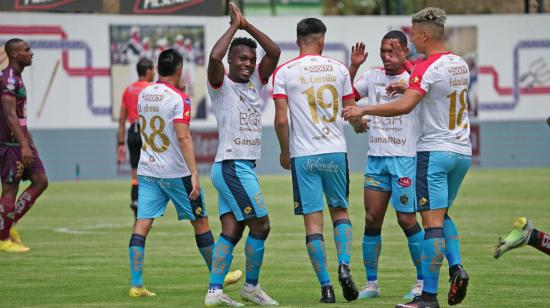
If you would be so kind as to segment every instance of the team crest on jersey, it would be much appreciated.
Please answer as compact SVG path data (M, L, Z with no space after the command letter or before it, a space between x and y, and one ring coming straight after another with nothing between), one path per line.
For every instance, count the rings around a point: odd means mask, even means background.
M184 117L189 117L190 115L190 111L188 110L184 113Z

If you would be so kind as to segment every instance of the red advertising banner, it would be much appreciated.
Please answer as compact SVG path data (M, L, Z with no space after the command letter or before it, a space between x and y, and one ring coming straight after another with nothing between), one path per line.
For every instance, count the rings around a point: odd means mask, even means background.
M223 3L221 0L128 0L120 2L120 14L137 14L141 15L146 14L156 14L179 15L211 16L217 16L222 15Z
M0 10L5 11L19 11L23 12L32 11L57 12L101 12L103 7L103 0L0 0Z

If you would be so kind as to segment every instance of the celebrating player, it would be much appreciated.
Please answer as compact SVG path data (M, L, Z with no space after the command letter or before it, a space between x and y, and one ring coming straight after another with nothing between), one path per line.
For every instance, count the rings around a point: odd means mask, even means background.
M367 115L391 117L409 113L418 105L419 127L419 138L417 144L417 161L416 178L417 208L421 213L425 233L421 259L424 282L422 294L409 303L397 307L439 307L437 297L439 272L444 257L447 256L451 284L448 296L449 305L459 304L465 298L469 278L462 266L457 227L448 215L448 211L454 200L471 163L471 144L469 138L470 131L466 99L469 80L469 71L467 63L460 57L446 50L444 43L444 23L447 15L444 10L437 8L425 8L412 17L412 41L418 51L426 55L426 60L416 65L409 79L409 87L401 97L390 103L360 107L344 107L344 117ZM394 48L399 48L399 44L394 44Z
M0 112L0 173L2 184L2 192L0 200L0 251L11 252L26 252L30 249L23 245L14 225L24 216L48 186L48 180L42 163L27 127L26 110L27 96L26 89L21 76L24 69L32 64L33 54L28 43L18 38L7 40L4 47L10 64L0 73L0 93L1 97ZM16 199L21 179L30 179L31 185Z
M514 229L504 237L500 238L494 253L494 257L498 258L508 251L525 245L527 244L543 252L548 255L550 255L550 233L546 233L535 228L531 221L524 217L519 217L514 223Z
M221 36L212 49L208 66L208 91L216 118L219 135L219 144L216 158L211 170L211 179L218 193L219 214L222 225L222 232L214 248L213 263L208 291L204 301L205 306L225 305L230 306L243 306L224 294L222 283L232 261L234 248L242 236L245 226L250 230L245 244L246 266L246 282L240 292L241 299L260 305L279 305L260 286L258 282L264 253L264 244L270 230L270 226L268 214L254 169L256 159L260 158L262 125L260 105L260 92L277 66L280 53L279 47L268 37L245 19L236 6L230 3L231 20L229 29ZM262 47L266 53L256 69L256 42L250 38L238 37L232 40L238 29L246 30ZM229 75L224 75L225 70L222 60L228 51Z
M137 213L138 186L137 171L142 143L140 134L139 117L137 108L138 96L142 89L150 85L154 78L153 61L143 58L137 63L136 68L139 78L138 80L127 87L124 92L121 105L119 119L119 125L117 135L118 144L117 151L117 161L120 163L126 160L125 135L125 124L127 119L130 125L126 141L130 155L131 174L132 178L131 195L131 202L130 207L134 213L134 219Z
M372 116L370 121L368 156L365 166L364 197L365 214L365 229L363 239L363 258L367 279L366 286L359 292L359 298L370 298L380 296L378 282L378 261L382 247L381 230L388 204L390 200L396 212L398 222L407 237L410 254L417 273L417 279L413 289L404 297L412 299L421 293L423 284L420 261L421 250L424 233L416 219L414 181L416 166L416 112L394 117ZM387 93L386 88L391 83L407 83L409 75L403 67L408 52L406 35L400 31L390 31L381 39L380 54L384 68L367 70L354 84L356 99L367 96L369 105L383 104L395 100L401 94ZM360 65L367 59L364 43L357 43L352 49L350 75L353 82ZM400 44L402 54L393 48L393 44Z
M321 286L321 303L335 303L335 298L328 272L325 245L323 237L323 194L324 192L334 227L334 235L338 257L338 275L345 299L349 301L354 300L359 296L351 275L349 267L352 243L352 229L347 210L348 206L349 179L347 160L347 150L343 127L344 122L341 116L342 105L355 105L351 82L347 68L340 62L321 56L326 28L321 20L314 18L306 18L297 24L297 41L301 54L296 58L280 66L274 74L274 87L273 96L276 106L275 126L281 150L280 159L281 167L292 170L295 215L302 215L305 223L307 251ZM354 124L357 131L363 130L358 117ZM293 126L289 127L287 109L289 109Z
M169 199L174 203L179 220L189 219L194 229L197 246L209 269L211 268L214 239L209 227L207 215L195 160L193 142L189 129L191 101L180 89L183 61L182 57L175 49L167 49L160 54L157 69L159 76L158 82L143 89L139 94L138 107L143 145L141 151L137 174L140 185L138 203L137 218L130 241L129 250L132 286L129 293L130 297L143 297L156 295L145 288L142 281L145 241L154 219L163 215ZM233 283L240 278L237 271L236 275L228 275L226 283Z

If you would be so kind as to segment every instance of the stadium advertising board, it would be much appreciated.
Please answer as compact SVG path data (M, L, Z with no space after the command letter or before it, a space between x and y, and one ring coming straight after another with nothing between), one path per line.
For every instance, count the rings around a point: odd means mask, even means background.
M164 0L128 0L120 2L120 14L137 14L135 15L152 14L189 15L206 16L218 16L222 14L222 1L202 0L172 0L168 1Z
M118 16L115 21L111 16L100 15L0 13L0 46L11 37L20 37L29 41L35 54L32 66L26 69L23 74L29 96L28 119L31 128L115 128L122 89L132 81L133 71L130 52L149 50L162 46L176 47L183 40L191 55L186 65L188 69L187 83L193 102L193 128L214 128L216 124L205 89L205 68L209 50L228 27L228 17L199 17L189 16L184 19L174 16ZM449 16L447 24L447 46L467 60L472 71L469 94L470 115L479 121L540 120L550 116L550 35L546 29L550 28L550 19L544 16ZM328 28L324 55L337 59L348 65L351 45L358 41L366 42L369 57L358 73L368 68L381 66L378 50L382 36L391 29L407 30L410 25L410 17L322 17ZM250 21L263 30L282 48L280 64L299 55L295 37L295 25L302 17L249 17ZM270 81L262 94L263 124L268 126L273 124L274 109ZM0 68L8 64L3 49L0 53ZM519 23L525 23L530 27L514 27ZM258 57L264 52L258 47ZM236 35L246 35L243 31Z
M31 11L54 12L102 12L103 2L102 0L0 0L0 10L5 11L19 11L24 12Z

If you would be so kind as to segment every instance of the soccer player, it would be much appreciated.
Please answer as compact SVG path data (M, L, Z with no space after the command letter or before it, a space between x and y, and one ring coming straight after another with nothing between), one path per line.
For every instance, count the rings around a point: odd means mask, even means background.
M139 78L138 80L127 87L124 91L120 110L119 121L119 125L117 135L118 144L117 151L117 161L120 163L126 159L125 134L125 124L127 120L130 125L126 141L130 155L131 174L132 178L131 195L131 202L130 207L134 213L134 219L137 213L138 186L137 171L142 143L140 134L139 117L137 108L138 96L142 89L150 85L154 78L154 74L153 61L142 57L137 63L136 68Z
M182 72L183 58L175 49L168 49L160 54L157 69L159 76L158 82L143 89L139 94L138 107L143 145L141 151L137 174L140 185L138 203L137 218L129 244L129 256L132 286L129 292L129 297L144 297L157 295L144 288L142 278L144 259L145 241L154 219L163 215L168 201L171 200L175 207L179 220L189 219L194 229L197 246L209 269L211 268L214 239L210 230L195 160L192 138L189 130L191 101L179 88ZM228 275L226 283L236 282L239 275L235 277Z
M448 305L456 305L465 298L469 278L462 266L457 227L448 215L448 211L454 200L471 163L471 144L469 138L470 131L466 98L469 81L469 72L467 63L460 57L448 51L444 44L444 23L447 15L443 9L428 7L412 16L412 41L418 51L425 54L427 58L415 66L409 80L409 87L401 97L390 103L360 107L344 107L344 117L368 115L391 117L409 113L418 105L419 128L419 138L417 144L417 163L416 176L417 210L420 211L425 232L421 259L424 282L422 294L409 303L397 307L439 307L437 297L439 272L445 255L448 261L451 286L448 295ZM399 48L399 44L394 44L394 48Z
M498 258L508 251L523 246L527 244L550 256L550 234L537 230L534 226L531 221L524 217L519 217L514 223L514 229L505 236L500 238L495 250L494 257Z
M1 98L0 111L0 174L2 185L2 192L0 200L0 251L9 252L26 252L30 249L23 245L20 237L16 231L14 226L29 210L48 185L48 180L42 163L27 127L26 111L27 98L26 89L21 75L24 69L32 64L33 54L29 45L26 41L14 37L6 42L4 48L9 61L8 66L0 72L0 94ZM31 181L30 186L17 198L19 184L22 179Z
M357 299L358 291L351 276L349 266L352 243L352 229L347 209L348 205L349 181L347 158L347 150L343 127L344 122L341 116L342 105L355 105L349 72L343 64L332 59L321 56L326 28L321 20L314 18L307 18L300 21L297 26L297 43L300 50L299 56L278 67L274 75L273 97L276 105L275 127L281 149L280 162L283 168L292 171L294 210L296 215L303 215L306 233L306 246L312 264L321 285L321 303L335 303L335 298L333 288L329 277L323 232L323 192L328 205L334 228L334 235L338 258L338 275L345 299L349 301ZM358 126L361 121L358 117L354 124L357 130L362 130ZM289 109L292 124L290 128L287 115Z
M396 212L398 222L407 237L410 255L416 270L416 282L413 288L405 297L411 299L421 294L423 284L420 259L424 232L416 220L414 182L416 166L416 112L394 117L372 116L370 121L368 156L365 166L364 197L365 214L365 229L363 237L363 262L366 270L367 282L359 294L359 298L370 298L380 296L378 282L378 261L382 247L381 230L387 208L390 201ZM383 64L383 69L369 69L353 84L357 100L368 95L368 104L373 105L383 104L395 100L400 94L387 93L387 85L394 83L406 83L410 74L403 68L408 53L407 38L402 31L390 31L381 39L380 54ZM363 43L357 43L352 49L350 72L352 82L360 66L368 56ZM393 48L393 44L400 44L402 54Z
M279 305L259 286L259 276L264 254L264 245L270 230L269 217L254 169L256 160L260 158L262 122L260 104L260 92L277 66L280 53L279 47L267 36L246 20L246 19L232 2L230 8L231 20L229 29L218 39L211 52L207 70L208 78L208 91L216 118L219 135L219 145L211 173L212 182L218 193L218 203L222 232L215 245L213 256L213 265L210 277L209 288L204 301L205 306L242 306L242 304L233 300L223 292L223 278L227 272L233 258L233 249L241 238L245 227L248 226L249 231L245 246L246 266L246 282L240 292L241 299L260 305ZM240 37L232 39L239 29L246 31L259 43L266 53L256 69L256 42L250 38ZM225 69L222 61L227 51L229 68L229 74L225 75Z

